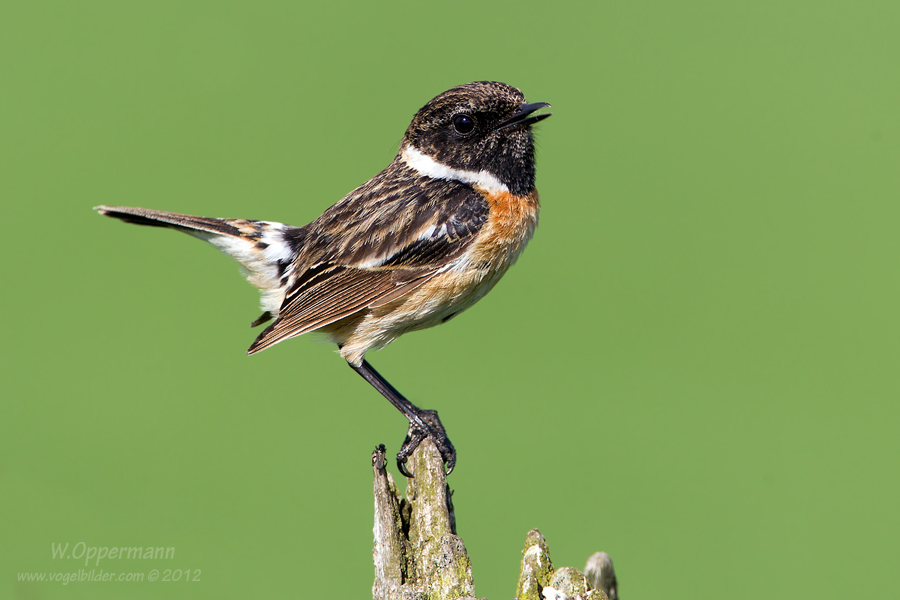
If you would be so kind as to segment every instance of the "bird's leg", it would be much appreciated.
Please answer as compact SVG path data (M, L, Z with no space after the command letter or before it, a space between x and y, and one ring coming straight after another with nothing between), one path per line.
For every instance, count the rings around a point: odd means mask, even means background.
M456 453L435 410L424 410L417 407L408 400L378 373L367 361L363 360L360 366L355 366L349 363L352 368L374 387L409 420L409 427L408 432L397 458L398 469L405 477L412 477L405 467L408 458L424 438L429 437L434 442L447 466L447 475L453 470L456 460Z

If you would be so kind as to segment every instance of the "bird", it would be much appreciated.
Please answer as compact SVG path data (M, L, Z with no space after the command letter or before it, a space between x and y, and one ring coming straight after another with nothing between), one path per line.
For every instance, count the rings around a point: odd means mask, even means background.
M246 351L252 355L285 340L312 331L322 332L339 347L340 356L409 420L409 429L396 459L401 474L413 478L405 463L422 440L430 437L440 453L448 476L456 464L456 452L436 411L417 408L366 361L367 351L380 349L404 333L443 324L481 299L517 260L537 227L540 205L535 183L535 146L532 125L550 116L548 102L528 103L520 90L499 81L478 81L451 88L430 100L416 113L402 139L397 154L387 167L302 228L271 221L203 217L134 207L94 206L100 214L134 224L176 229L208 242L240 263L249 282L260 289L262 315L250 324L254 327L270 322Z

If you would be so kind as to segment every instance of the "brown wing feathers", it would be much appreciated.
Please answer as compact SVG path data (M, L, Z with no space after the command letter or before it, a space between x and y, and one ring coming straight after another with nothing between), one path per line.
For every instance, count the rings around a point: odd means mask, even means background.
M389 270L372 271L347 267L336 267L331 276L285 304L277 321L264 330L248 350L248 354L257 353L283 340L321 328L379 303L387 296L396 297L414 289L434 274L434 270L415 274L411 280L396 282L396 272Z
M260 335L247 352L253 354L285 339L320 328L362 310L379 306L411 292L427 281L449 262L463 253L486 221L489 209L485 198L468 186L448 181L439 186L418 186L416 177L404 178L408 183L373 202L370 193L384 193L377 177L330 209L308 226L306 243L300 258L305 264L286 294L277 320ZM310 265L308 257L319 260Z

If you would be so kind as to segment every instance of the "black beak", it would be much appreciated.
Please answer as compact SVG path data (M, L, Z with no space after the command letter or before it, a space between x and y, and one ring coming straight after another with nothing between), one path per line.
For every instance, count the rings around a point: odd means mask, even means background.
M528 116L540 109L551 106L550 104L542 102L530 103L521 105L515 113L497 125L497 130L514 126L525 125L529 126L551 116L551 112L538 115Z

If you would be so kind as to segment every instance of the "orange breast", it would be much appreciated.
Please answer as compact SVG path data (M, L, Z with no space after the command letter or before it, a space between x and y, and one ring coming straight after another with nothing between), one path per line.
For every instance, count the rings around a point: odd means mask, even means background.
M479 189L488 201L490 209L488 220L477 242L472 257L477 260L500 263L500 265L506 266L515 260L532 236L538 221L539 201L538 193L536 189L526 196L519 196L508 192L498 192L492 193Z

